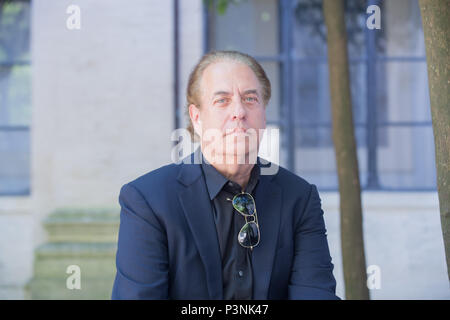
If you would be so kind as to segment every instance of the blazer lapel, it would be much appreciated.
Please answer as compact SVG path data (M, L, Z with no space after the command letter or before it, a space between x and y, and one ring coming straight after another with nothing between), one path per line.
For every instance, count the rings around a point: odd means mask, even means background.
M281 212L281 189L278 184L271 181L274 176L262 175L256 191L255 197L256 207L260 232L260 243L253 249L252 256L252 264L254 275L253 291L254 299L259 300L268 299L268 293L273 265L277 246Z
M196 164L183 164L178 179L186 188L179 193L179 199L201 257L206 271L207 284L210 298L218 300L223 299L222 263L221 261L220 250L217 233L213 216L213 211L204 180L202 178L202 174L200 166L197 161Z

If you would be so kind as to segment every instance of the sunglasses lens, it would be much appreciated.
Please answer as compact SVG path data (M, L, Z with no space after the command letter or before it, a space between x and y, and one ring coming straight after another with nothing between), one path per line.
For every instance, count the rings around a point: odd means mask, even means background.
M253 199L250 194L244 193L243 194L239 194L234 197L233 200L233 205L235 209L245 215L249 216L254 215L255 211L255 204Z
M241 245L245 247L251 247L256 246L259 242L259 229L256 223L254 222L248 222L243 226L238 235L238 240Z

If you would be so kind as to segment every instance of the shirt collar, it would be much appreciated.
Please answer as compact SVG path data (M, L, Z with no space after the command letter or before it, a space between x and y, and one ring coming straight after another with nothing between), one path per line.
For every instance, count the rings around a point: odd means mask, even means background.
M214 166L210 164L202 154L202 158L201 165L204 175L209 195L212 201L222 189L224 185L230 182L227 178L222 175ZM246 192L252 193L259 179L260 171L259 162L258 160L252 169L250 176L249 181L245 189Z

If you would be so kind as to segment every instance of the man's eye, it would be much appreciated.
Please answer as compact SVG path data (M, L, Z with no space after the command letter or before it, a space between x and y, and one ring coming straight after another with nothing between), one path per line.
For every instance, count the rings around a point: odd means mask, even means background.
M254 97L247 97L244 99L248 102L254 102L258 100Z
M225 103L226 102L226 98L223 98L215 101L218 103Z

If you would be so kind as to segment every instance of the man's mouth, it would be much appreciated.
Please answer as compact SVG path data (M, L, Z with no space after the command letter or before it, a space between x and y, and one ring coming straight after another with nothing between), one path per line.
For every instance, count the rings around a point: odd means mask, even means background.
M243 128L241 128L237 127L233 129L227 129L226 131L226 135L230 134L241 133L246 133L247 130Z

